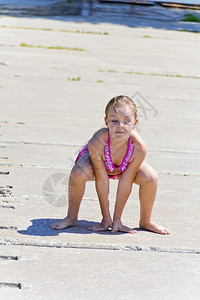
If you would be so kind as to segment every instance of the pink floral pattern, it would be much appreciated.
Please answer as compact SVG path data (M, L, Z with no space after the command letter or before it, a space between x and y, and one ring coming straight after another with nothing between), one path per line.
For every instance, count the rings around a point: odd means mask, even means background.
M109 145L105 146L104 152L105 158L105 165L108 170L112 173L115 170L113 169L118 169L122 172L124 172L125 171L130 160L132 156L134 149L134 147L132 143L131 142L131 138L130 136L129 141L127 151L125 156L120 166L116 167L113 164L112 159L110 153L110 142L108 139L108 144Z

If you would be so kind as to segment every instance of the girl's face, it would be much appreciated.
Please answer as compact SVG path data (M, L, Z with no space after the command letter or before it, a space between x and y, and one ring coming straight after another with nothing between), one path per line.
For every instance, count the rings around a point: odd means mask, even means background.
M135 127L137 123L137 120L135 120L134 115L132 109L129 105L125 104L116 107L116 112L114 109L112 104L109 109L107 118L105 118L105 121L107 126L109 130L110 135L116 138L125 138L129 137L132 131Z

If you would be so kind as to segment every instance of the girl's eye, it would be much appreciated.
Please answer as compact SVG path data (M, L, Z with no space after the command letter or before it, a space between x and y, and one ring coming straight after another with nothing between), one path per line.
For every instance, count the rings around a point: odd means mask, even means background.
M117 121L118 120L113 120L110 122L116 123Z
M126 120L124 121L125 123L126 124L130 123L130 120Z

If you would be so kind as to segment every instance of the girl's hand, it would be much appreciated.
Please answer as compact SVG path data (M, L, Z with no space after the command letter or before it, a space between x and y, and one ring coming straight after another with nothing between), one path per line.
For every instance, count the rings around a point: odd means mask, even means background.
M126 226L123 225L121 221L122 220L114 220L112 226L112 231L110 232L114 233L119 232L117 231L122 232L130 233L133 234L138 232L132 228L130 228Z

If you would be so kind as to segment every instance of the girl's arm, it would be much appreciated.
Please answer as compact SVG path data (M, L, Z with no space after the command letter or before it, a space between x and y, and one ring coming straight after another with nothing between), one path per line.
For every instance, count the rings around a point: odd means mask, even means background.
M108 200L109 192L109 180L105 166L102 156L102 154L104 150L104 146L105 146L103 141L102 134L100 134L96 133L91 139L88 143L88 146L92 165L95 176L95 183L96 189L100 204L102 216L103 216L103 220L98 228L95 227L91 230L97 230L104 229L108 229L108 227L111 227L112 223L109 208L109 198Z
M147 152L146 145L143 143L136 143L134 149L133 160L128 166L126 170L121 176L119 180L116 198L114 214L113 219L113 223L112 232L116 232L117 230L129 232L133 233L130 229L121 224L121 218L124 207L131 192L133 183L139 168L145 157Z

